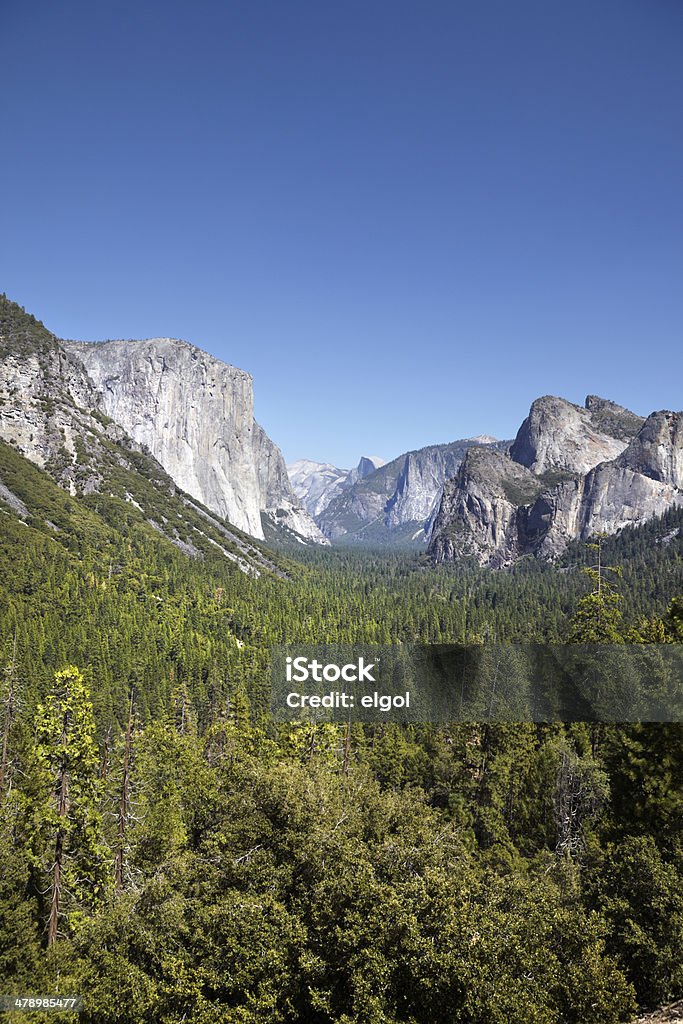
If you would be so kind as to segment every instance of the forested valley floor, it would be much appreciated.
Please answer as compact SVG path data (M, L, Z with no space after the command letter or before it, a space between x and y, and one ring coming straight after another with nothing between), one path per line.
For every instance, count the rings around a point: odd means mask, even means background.
M1 699L0 970L3 994L83 996L82 1022L286 1024L612 1024L683 996L683 730L681 726L474 722L456 725L274 725L268 714L269 652L273 643L446 643L606 641L618 643L683 643L683 515L680 511L601 542L598 578L593 547L575 545L556 567L529 560L510 571L487 572L469 564L436 569L415 552L279 550L250 575L209 545L197 558L173 544L130 503L112 495L69 496L6 445L0 445L0 475L15 504L0 501L0 587ZM32 1012L30 1020L53 1020L52 1014Z

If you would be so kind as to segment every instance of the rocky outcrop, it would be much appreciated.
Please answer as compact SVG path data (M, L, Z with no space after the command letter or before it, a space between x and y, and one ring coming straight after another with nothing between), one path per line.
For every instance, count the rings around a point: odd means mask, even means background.
M324 533L333 540L382 543L401 541L425 541L427 527L438 503L446 480L456 474L466 452L479 444L479 439L472 438L441 445L434 445L406 453L370 473L349 487L341 489L318 516L317 521ZM504 448L507 444L487 437L485 443L495 448Z
M179 491L161 465L101 410L100 395L78 360L73 359L59 340L20 307L0 295L0 448L13 448L21 460L2 458L9 478L0 480L0 504L4 513L37 521L58 534L62 528L47 517L40 497L41 487L30 492L38 497L37 503L29 505L12 488L12 473L24 478L20 463L33 464L77 498L83 495L101 494L110 512L115 506L110 503L124 502L134 508L139 522L148 525L191 559L217 552L247 574L257 575L264 570L282 575L280 568L239 532Z
M357 466L349 472L346 482L346 486L351 486L373 473L379 468L385 465L385 461L378 457L374 456L361 456Z
M447 486L431 532L430 553L438 562L473 556L481 565L506 566L527 553L551 558L560 554L572 539L585 539L598 532L613 533L627 525L643 522L683 502L683 430L681 413L656 412L645 420L606 400L589 395L585 411L561 399L543 398L534 403L510 450L510 455L486 460L473 451L467 457L457 477Z
M432 512L446 480L456 473L463 457L463 453L457 445L436 446L426 450L407 453L404 458L394 491L386 506L385 513L385 522L388 527L396 527L406 523L426 521ZM464 449L465 458L469 449Z
M156 458L180 488L245 532L262 539L261 512L284 502L299 509L280 451L254 419L252 378L248 373L229 365L182 341L165 338L142 341L111 341L99 343L65 342L66 352L80 361L99 394L103 410ZM323 539L312 522L305 524L309 538Z
M585 473L601 462L613 459L624 450L629 440L642 424L643 420L614 403L592 396L588 396L585 409L555 396L545 396L534 401L527 417L522 424L510 450L512 460L526 467L539 476L548 473Z
M466 454L455 479L446 484L439 508L433 524L430 551L437 562L451 561L461 557L473 557L478 561L495 566L502 565L524 553L526 540L522 507L536 498L542 490L542 484L532 472L500 453L486 448L472 448Z
M99 405L97 392L79 364L43 326L14 304L3 298L0 303L0 438L13 445L32 462L49 472L60 484L74 493L78 486L86 491L97 488L97 473L84 480L79 450L84 444L83 439L103 430L102 424L96 417Z
M247 533L261 538L259 482L254 457L254 426L252 380L249 374L223 363L176 339L153 339L139 342L113 341L98 343L67 343L67 350L80 360L101 396L104 411L140 444L144 445L182 489Z
M640 431L618 458L595 467L584 479L576 522L577 534L582 539L597 532L613 533L625 526L647 520L661 513L671 506L683 503L683 413L660 411L649 416Z
M276 533L266 532L266 539L272 536L272 540L283 539L290 539L303 544L312 543L330 546L330 541L321 532L305 509L299 505L283 499L275 506L269 508L262 513L262 518Z
M612 460L600 463L583 476L575 476L546 491L527 511L527 549L547 557L557 556L572 539L586 539L596 533L614 533L626 526L644 522L683 502L683 413L656 412L646 419L638 432L619 456Z
M271 440L260 425L254 421L252 431L252 444L253 462L256 473L258 504L261 510L275 507L280 501L287 500L298 506L299 504L293 492L282 453L275 443Z
M683 999L674 1003L644 1014L638 1017L635 1024L683 1024Z
M327 542L293 494L281 452L254 420L252 377L184 342L172 339L91 343L61 341L15 304L0 298L0 435L72 492L93 493L103 488L103 465L114 466L125 450L149 455L148 474L176 486L246 533L263 538L261 512L287 506L291 530L301 525L307 541Z

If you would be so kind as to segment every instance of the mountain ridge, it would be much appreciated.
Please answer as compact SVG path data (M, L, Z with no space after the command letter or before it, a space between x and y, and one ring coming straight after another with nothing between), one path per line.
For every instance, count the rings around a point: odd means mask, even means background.
M315 519L325 535L336 543L422 543L426 541L429 524L446 480L455 474L467 449L480 444L477 439L469 438L446 443L430 445L403 453L336 495ZM499 448L507 446L510 442L493 440L484 443Z
M72 493L98 491L103 483L99 465L108 462L102 437L151 456L179 488L245 533L263 540L262 513L276 513L284 525L295 524L305 542L328 543L299 504L291 487L281 452L253 417L252 375L214 358L196 346L178 339L148 339L144 341L77 342L58 339L42 323L3 296L0 303L0 361L4 372L0 392L0 438L9 441Z
M507 454L500 454L485 466L474 452L468 452L456 477L446 485L432 531L428 552L436 562L454 561L472 556L482 565L504 567L529 554L555 559L573 539L587 539L596 533L614 533L627 525L646 521L683 501L683 413L657 411L644 418L608 400L589 394L584 409L551 395L535 400Z
M309 513L314 519L321 514L339 492L348 488L384 465L384 460L376 456L361 456L356 466L352 470L341 469L329 463L321 463L311 460L301 459L289 464L287 470L293 489Z

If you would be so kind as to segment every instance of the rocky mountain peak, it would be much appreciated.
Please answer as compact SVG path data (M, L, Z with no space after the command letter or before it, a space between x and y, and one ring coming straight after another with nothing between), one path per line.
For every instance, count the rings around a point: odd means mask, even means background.
M592 423L605 433L618 439L627 441L634 437L644 422L644 418L634 413L628 409L609 400L595 395L587 395L585 402L585 408L589 411Z
M483 449L470 449L454 481L446 486L433 526L429 550L436 560L450 560L472 554L483 564L506 566L524 554L558 555L573 538L585 539L598 532L612 533L629 524L643 522L683 502L683 413L655 412L645 420L614 402L589 394L585 409L551 395L535 400L507 455Z
M287 468L293 489L312 517L321 516L333 500L341 493L372 474L385 464L381 458L374 456L362 456L355 468L351 470L341 469L331 464L302 459L289 464Z
M317 520L326 535L334 540L347 538L355 543L424 543L432 524L434 513L446 481L455 476L466 451L476 445L476 440L471 438L406 452L337 492ZM510 442L493 442L497 447L507 447Z
M347 483L349 486L365 478L385 464L384 460L374 456L361 456L357 466L348 474Z
M145 446L182 489L247 533L262 538L260 487L253 449L254 443L253 389L251 376L177 339L159 338L141 341L67 342L65 347L78 358L101 395L104 412L119 424L140 444Z
M642 424L642 420L627 410L596 396L588 396L585 409L557 396L543 396L533 402L528 415L522 424L510 450L511 458L538 475L564 473L586 473L600 462L614 459L621 453Z
M454 480L446 484L438 512L433 522L430 552L437 562L448 561L460 556L473 556L492 565L501 565L522 553L517 508L534 500L542 490L542 484L532 472L500 452L490 448L476 447L468 450Z
M663 410L651 414L645 421L641 429L616 462L617 467L640 473L654 480L683 489L683 413Z

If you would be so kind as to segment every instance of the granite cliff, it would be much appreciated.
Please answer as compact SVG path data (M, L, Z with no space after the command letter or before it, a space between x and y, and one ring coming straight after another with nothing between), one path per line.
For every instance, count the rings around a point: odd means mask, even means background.
M177 487L240 530L257 538L264 538L261 514L278 513L277 522L309 542L328 543L298 501L291 487L281 452L254 420L251 376L175 338L142 341L78 342L60 340L5 297L0 308L0 439L8 441L72 492L94 493L100 489L110 441L150 457Z
M589 395L585 409L551 395L535 401L507 454L483 453L481 449L469 450L455 478L446 485L432 529L429 551L436 561L449 561L472 556L482 565L507 566L528 553L551 558L560 554L572 539L585 539L598 532L614 533L626 525L643 522L683 501L683 413L655 412L645 420L607 400Z
M318 524L328 538L347 543L371 543L424 542L429 524L439 500L445 481L456 473L465 454L471 447L482 444L497 449L509 444L487 436L456 441L446 444L430 446L403 454L338 491L316 518Z
M64 342L65 350L81 363L101 398L102 409L137 442L146 447L182 489L245 532L263 539L262 512L284 510L283 518L293 530L293 519L309 540L326 541L300 507L292 489L281 452L254 419L252 377L247 373L223 362L182 340L164 338L141 341L111 341L99 343Z

